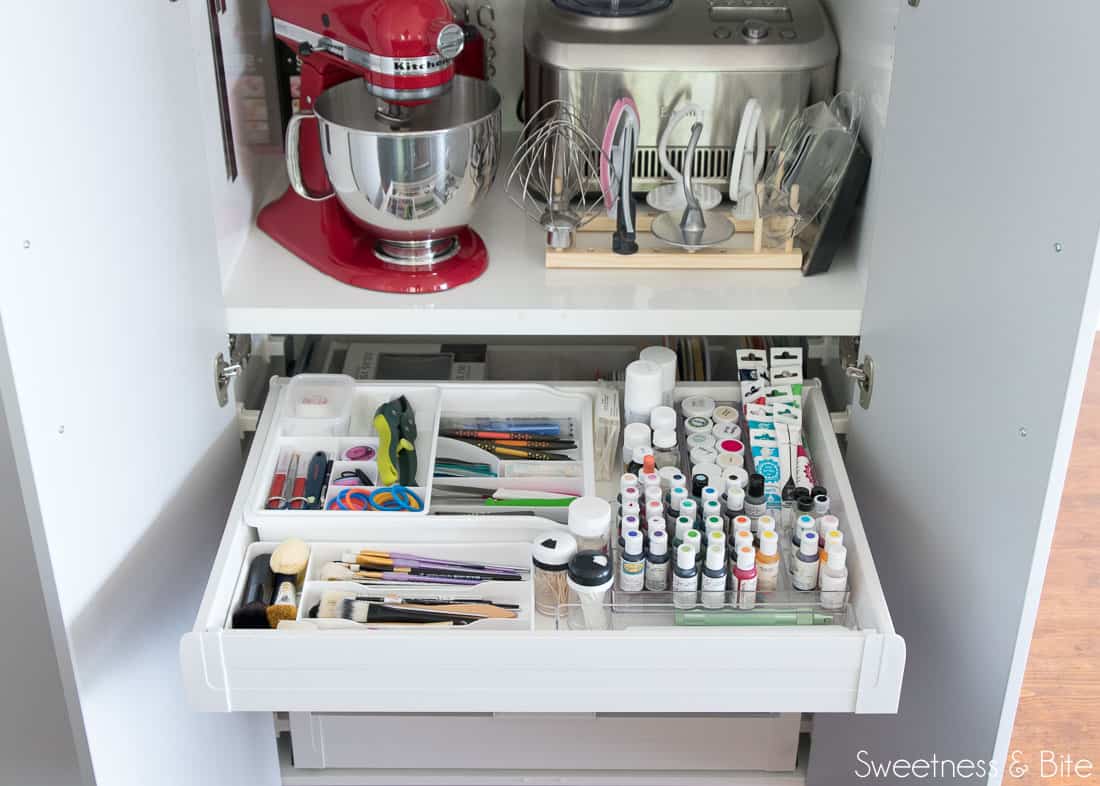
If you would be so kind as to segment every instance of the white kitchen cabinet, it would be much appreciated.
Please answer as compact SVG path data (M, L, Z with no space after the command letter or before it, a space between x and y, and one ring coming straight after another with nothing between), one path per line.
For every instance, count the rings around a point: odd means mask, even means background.
M277 671L278 650L227 643L211 621L236 575L223 555L239 547L230 502L242 474L232 408L219 408L212 389L214 359L229 332L558 336L681 333L859 336L877 371L870 408L852 408L846 467L885 600L879 611L908 646L898 715L861 716L857 685L870 670L851 642L830 641L848 686L816 704L700 702L702 712L815 712L804 778L812 786L849 783L861 748L879 759L927 757L1004 760L1099 307L1094 282L1100 201L1087 176L1099 168L1092 83L1100 58L1091 38L1100 10L1084 0L1063 3L1054 21L1037 25L1033 5L1020 1L830 0L843 51L839 84L866 92L873 115L867 136L876 160L864 215L838 268L812 280L789 273L632 274L545 272L528 229L492 211L479 219L495 253L485 280L445 295L411 299L345 290L298 263L250 228L252 211L277 187L277 157L238 143L241 177L224 180L205 6L195 0L121 1L49 12L26 4L6 9L11 57L35 77L14 80L15 133L3 202L4 272L0 310L7 350L0 383L32 538L72 710L74 736L98 783L370 783L369 774L282 773L269 713L196 713L187 703L177 651L185 635L192 669L209 668L210 696L225 709L393 711L397 701L285 704L296 678ZM240 654L279 685L266 697L231 690ZM395 776L392 782L469 782L469 772ZM499 0L502 42L513 39L516 0ZM469 708L522 710L523 689ZM571 774L567 782L614 782L619 775ZM531 711L566 711L563 698ZM49 47L33 32L49 22ZM631 709L580 705L577 712ZM518 648L536 653L534 633ZM531 780L522 770L498 782ZM497 48L518 59L518 45Z

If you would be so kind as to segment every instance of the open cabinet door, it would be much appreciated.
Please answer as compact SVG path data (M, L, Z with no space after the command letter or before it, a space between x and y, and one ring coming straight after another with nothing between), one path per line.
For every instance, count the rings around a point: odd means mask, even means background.
M866 220L875 233L861 349L877 366L869 410L854 402L847 462L895 625L908 644L907 670L897 717L821 716L815 718L809 784L907 783L920 776L942 783L986 783L980 768L1002 770L1097 318L1095 267L1100 211L1097 79L1100 59L1094 31L1100 26L1100 5L1084 0L1057 4L1036 16L1036 4L1017 0L928 1L904 4L897 33L893 96L882 154L877 157L880 201ZM951 763L906 778L905 763L934 757Z
M5 553L5 560L38 560L59 615L54 641L75 688L69 719L99 784L272 784L279 781L271 715L199 716L185 702L178 665L179 634L190 629L240 473L241 454L232 405L220 408L214 392L214 358L227 347L204 137L209 113L200 96L193 18L206 22L201 0L114 0L103 3L7 3L4 12L9 73L0 220L4 241L0 312L8 352L0 354L0 384L35 547L33 555ZM32 641L9 629L2 647L32 647ZM21 723L23 707L2 706L0 713L10 725Z

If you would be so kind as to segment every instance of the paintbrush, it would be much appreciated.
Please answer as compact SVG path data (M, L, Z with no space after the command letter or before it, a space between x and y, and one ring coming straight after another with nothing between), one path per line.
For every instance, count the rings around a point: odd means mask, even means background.
M266 613L271 628L277 628L280 620L296 619L297 613L297 595L298 589L304 579L310 553L309 545L298 539L289 539L278 546L269 558L270 569L274 576L275 596Z
M525 448L534 450L563 451L575 450L579 447L576 442L572 440L546 439L531 438L527 439L491 439L455 438L461 441L474 445L489 444L499 447L512 448Z
M270 557L265 553L253 558L248 571L242 605L232 614L232 629L267 629L271 627L267 614L268 602L273 595L274 579L270 566Z
M310 616L320 618L336 618L340 616L345 600L356 600L374 604L424 610L454 615L498 619L516 619L518 615L516 611L499 607L495 604L476 600L461 601L439 600L422 601L415 598L405 598L394 596L365 596L339 591L327 591L322 594L320 603L310 611Z
M465 586L470 587L485 583L484 580L466 577L460 578L449 578L436 575L432 576L423 576L404 573L381 571L367 571L359 570L336 578L333 573L328 573L330 577L323 580L353 582L358 584L367 585L393 583L409 583L432 584L452 586Z
M348 563L344 566L353 571L379 571L422 576L437 576L446 578L469 579L480 581L523 581L523 576L514 573L470 571L453 568L428 566L422 567L395 565L388 561L362 558L356 563Z
M423 557L411 553L386 551L367 549L361 549L356 555L370 557L387 558L391 560L405 563L411 566L414 561L421 565L443 566L487 572L509 572L523 574L530 572L527 568L496 564L480 563ZM353 562L351 558L344 561ZM344 555L352 553L347 551Z
M478 621L478 617L469 615L451 614L444 612L385 605L350 598L343 600L340 617L358 623L391 623L396 622L413 623L450 622L455 625L464 625Z
M546 452L524 448L517 448L501 446L494 442L477 441L469 443L478 448L498 457L531 461L556 462L573 461L571 457L558 453Z

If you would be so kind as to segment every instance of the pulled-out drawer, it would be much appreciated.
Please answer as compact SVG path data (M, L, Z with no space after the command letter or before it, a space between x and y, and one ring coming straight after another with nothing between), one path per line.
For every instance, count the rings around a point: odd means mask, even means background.
M796 768L801 715L668 715L658 716L583 714L381 715L290 713L290 734L294 767L308 769L360 768L375 770L479 770L660 771L669 772L743 770L786 772ZM415 755L410 757L409 740L416 740Z
M905 658L905 642L895 633L824 400L816 385L807 385L804 413L804 438L820 482L827 487L845 532L850 578L850 601L845 624L780 627L681 627L668 624L623 624L604 631L573 630L524 606L527 613L517 625L452 629L398 630L232 630L227 622L240 594L247 557L259 538L244 518L282 385L275 384L264 414L194 628L182 638L182 667L191 702L197 709L213 711L282 711L320 713L708 713L897 712ZM527 544L544 529L562 525L534 517L438 516L408 518L380 516L371 520L368 543L460 543ZM678 392L683 395L705 393L723 402L737 399L731 386L693 384ZM476 399L479 385L470 384L470 395ZM305 527L297 536L312 539Z

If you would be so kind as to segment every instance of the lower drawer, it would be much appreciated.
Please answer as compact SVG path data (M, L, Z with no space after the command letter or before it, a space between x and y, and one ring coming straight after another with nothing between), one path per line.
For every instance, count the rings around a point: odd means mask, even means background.
M182 670L192 705L211 711L279 711L332 713L782 713L827 712L896 713L905 661L905 642L895 633L820 389L809 384L805 407L804 439L813 458L819 481L830 489L834 509L846 529L851 588L849 625L757 628L679 627L665 624L632 624L605 631L574 631L535 614L528 624L501 629L484 628L413 630L230 630L226 624L238 592L246 557L257 536L241 517L266 434L262 421L195 626L181 641ZM532 518L495 519L482 518L496 543L528 544L542 529L558 525ZM403 529L410 541L439 541L451 533L468 539L469 525L430 527L430 523ZM704 394L732 402L737 394L731 386L685 386L680 395ZM380 524L390 542L396 542L402 528Z
M694 715L648 716L573 714L551 716L515 714L454 715L377 715L290 713L290 731L293 766L307 769L360 768L376 770L531 770L688 772L693 771L748 770L787 772L795 770L800 726L799 714L744 716Z

